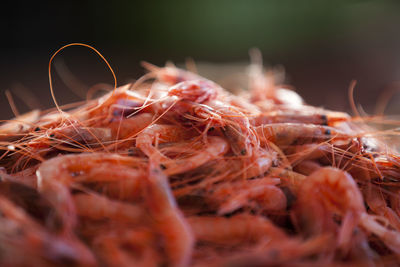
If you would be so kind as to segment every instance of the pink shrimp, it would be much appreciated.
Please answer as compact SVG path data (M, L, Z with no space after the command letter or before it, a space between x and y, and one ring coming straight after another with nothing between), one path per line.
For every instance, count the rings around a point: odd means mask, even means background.
M93 241L94 250L95 250L100 258L109 266L141 266L145 267L150 266L158 267L161 263L160 255L154 248L157 240L155 234L147 228L139 228L135 229L131 229L127 230L123 229L118 229L103 233L95 237Z
M87 114L87 116L92 119L103 120L103 119L113 117L118 118L122 117L125 118L137 113L140 111L145 112L151 111L151 106L146 107L142 105L147 101L146 97L136 92L129 90L131 85L126 85L115 90L92 102L83 110L79 110L79 112L72 112L73 116L76 113Z
M206 143L200 151L196 153L189 157L180 159L170 160L161 161L165 169L164 173L170 175L182 173L196 168L212 160L217 159L225 154L228 150L228 144L223 138L212 136L206 138Z
M106 182L124 179L132 179L136 181L135 186L139 186L139 178L144 174L138 168L140 161L136 158L120 156L115 154L97 153L81 153L83 154L61 156L48 160L41 164L37 171L38 183L38 190L43 193L55 208L64 223L64 230L71 233L77 222L76 215L76 209L70 192L69 187L75 183Z
M287 110L276 109L266 112L259 114L251 119L252 124L256 126L260 126L264 124L279 123L299 123L321 125L329 126L333 126L339 122L345 121L349 121L349 117L346 113L334 112L330 112L323 110L318 112L314 111L307 112L303 112L296 110Z
M317 142L336 141L340 141L344 143L349 143L351 140L351 136L347 135L332 127L299 123L276 123L272 124L266 124L255 128L256 133L262 142L270 141L280 146L297 145Z
M186 103L176 104L174 111L178 111L185 118L194 122L196 126L205 125L207 130L213 127L221 127L225 135L230 141L232 149L236 155L252 155L252 146L257 146L254 136L250 129L249 119L236 107L226 104L220 101L216 100L218 93L222 89L213 82L206 80L197 80L189 82L187 81L178 84L169 90L170 95L178 96L180 100L187 100L195 102L191 104Z
M258 144L255 134L252 130L248 118L238 109L234 107L217 100L207 102L206 105L198 106L194 109L195 116L203 120L208 128L213 127L221 128L225 136L228 140L231 146L232 151L237 155L242 156L247 155L252 156L254 148L257 148Z
M87 247L79 241L70 236L56 236L49 233L40 225L35 222L23 209L19 208L2 196L0 196L0 210L2 215L0 219L0 250L2 254L0 261L1 266L27 266L31 265L42 266L47 266L70 262L80 266L94 266L96 262L93 255Z
M190 263L191 255L193 250L194 240L193 234L189 225L181 212L177 206L176 202L169 187L168 180L166 176L162 172L158 164L150 159L149 168L149 173L144 186L145 188L145 197L149 212L156 228L164 238L165 244L165 248L170 264L174 266L186 266Z
M6 140L10 141L13 139L15 139L22 134L29 132L31 130L36 127L35 123L39 120L40 112L39 110L34 110L19 116L11 120L7 121L6 121L0 125L0 139L2 140Z
M296 171L305 175L309 175L320 168L321 168L321 166L318 162L310 160L305 160L296 165L294 169Z
M186 81L196 80L201 79L205 79L200 76L192 72L177 68L173 66L158 67L152 64L146 62L142 62L142 65L149 71L150 71L151 76L155 77L158 81L165 83L169 85L174 85L181 82Z
M398 231L400 231L400 217L394 211L394 210L389 207L388 206L385 199L384 198L382 190L377 186L370 186L370 188L366 188L364 191L365 200L371 210L376 214L382 216L387 219L389 223L392 227Z
M175 142L180 141L187 138L191 131L186 131L180 127L172 125L153 124L145 129L137 136L136 141L136 146L144 152L149 158L158 157L163 157L157 148L152 144L159 144L169 142Z
M179 83L169 88L168 95L172 96L176 96L182 100L190 101L197 103L204 103L204 102L216 99L218 93L218 89L221 90L218 85L208 80L203 79L199 80L186 81Z
M73 198L77 213L80 216L98 220L108 218L118 221L125 221L131 223L137 223L142 222L145 218L145 214L144 210L140 207L133 204L118 201L109 199L103 196L95 194L78 194L73 196Z
M195 217L189 217L188 221L191 226L196 237L199 241L203 241L222 244L240 244L244 242L256 242L263 239L270 239L274 240L287 238L285 233L266 218L259 216L255 216L247 214L240 214L228 218L222 217L203 216Z
M207 261L207 259L202 259L200 266L252 266L327 266L333 267L337 265L330 265L330 259L325 257L323 258L315 258L318 254L322 254L328 250L331 245L333 237L327 235L323 235L305 241L293 238L289 239L285 238L281 239L266 240L262 240L257 244L243 250L235 251L235 253L219 254ZM309 259L311 255L312 260Z
M225 214L230 213L240 208L245 207L255 208L256 210L267 211L281 211L285 209L287 204L286 196L285 195L280 188L275 185L278 181L275 179L263 178L265 179L243 180L220 185L213 193L217 199L220 198L222 202L218 210L218 214L222 215Z
M111 119L109 123L105 123L112 133L113 139L128 139L133 137L137 135L141 131L151 124L153 120L153 115L149 113L141 113L129 118L115 118Z
M361 193L352 177L347 173L338 169L330 167L325 167L319 169L304 180L299 190L296 209L297 215L300 219L304 228L308 234L313 234L317 235L326 232L336 232L336 225L333 220L333 215L338 214L342 217L342 221L337 240L338 247L347 251L350 246L351 238L355 229L359 225L367 231L376 235L391 249L396 253L400 253L400 233L390 230L376 222L373 216L367 214L363 203L363 199Z

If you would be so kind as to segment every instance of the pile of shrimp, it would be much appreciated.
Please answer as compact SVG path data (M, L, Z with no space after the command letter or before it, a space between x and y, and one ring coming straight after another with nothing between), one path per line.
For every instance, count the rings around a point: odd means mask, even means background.
M35 110L0 125L0 215L0 265L7 266L247 266L396 266L400 260L400 155L380 138L387 133L368 127L363 118L307 105L297 93L275 83L270 75L266 75L261 64L253 64L248 74L248 89L234 94L198 74L171 66L161 67L145 64L148 73L134 83L119 87L99 98L46 111Z

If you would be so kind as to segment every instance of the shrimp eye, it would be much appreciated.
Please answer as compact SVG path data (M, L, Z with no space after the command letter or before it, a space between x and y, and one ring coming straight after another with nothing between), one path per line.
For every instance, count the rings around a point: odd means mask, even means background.
M331 135L331 130L330 129L326 129L325 132L326 135Z
M321 115L321 117L322 123L320 124L324 125L328 125L328 119L326 115L325 114Z

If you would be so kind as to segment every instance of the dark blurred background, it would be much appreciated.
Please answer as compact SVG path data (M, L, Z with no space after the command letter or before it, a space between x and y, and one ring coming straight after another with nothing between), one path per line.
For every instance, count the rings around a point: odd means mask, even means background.
M374 113L377 100L385 91L395 94L389 102L388 113L399 113L400 96L396 95L397 83L400 78L400 1L242 1L228 0L214 1L210 0L196 1L54 1L50 3L31 1L26 3L14 1L11 7L3 8L0 24L2 39L0 50L0 120L13 117L4 90L10 89L20 112L24 112L35 106L46 108L54 106L50 96L47 73L48 62L52 54L63 45L74 42L82 42L94 46L107 58L115 71L120 85L143 74L140 61L145 60L161 66L168 60L179 63L191 56L196 62L231 63L249 61L248 50L255 46L261 50L266 66L283 65L286 71L286 81L295 86L308 103L338 110L350 110L347 92L351 80L355 78L358 82L355 92L355 100L368 113ZM55 62L59 69L65 67L76 80L80 91L74 94L62 81L53 67L55 91L61 104L79 100L78 95L84 93L91 86L99 82L113 83L112 77L105 65L95 53L83 47L69 47L56 57Z

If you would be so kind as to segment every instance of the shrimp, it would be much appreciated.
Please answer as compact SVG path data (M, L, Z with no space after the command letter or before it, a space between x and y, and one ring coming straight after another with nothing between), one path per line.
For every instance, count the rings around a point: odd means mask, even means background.
M32 219L29 216L23 209L19 208L2 196L0 196L0 210L2 215L0 219L0 250L2 254L0 261L1 265L6 266L26 266L30 265L41 266L49 266L55 264L61 264L67 262L71 262L78 266L94 266L96 262L92 254L85 245L71 237L54 236L48 232Z
M321 258L315 258L319 253L323 253L328 250L333 238L328 235L323 235L315 238L303 241L303 240L294 239L272 240L260 241L260 243L253 246L242 251L235 251L235 253L230 253L219 255L214 258L209 262L206 261L206 264L200 266L260 266L332 266L327 264L331 259ZM312 261L308 260L309 256L313 257Z
M25 168L34 159L40 162L56 151L76 152L80 152L84 151L88 152L103 146L103 142L107 142L111 140L111 133L110 129L101 127L87 127L75 121L71 121L55 128L43 128L38 127L33 131L29 133L22 139L10 145L15 152L11 154L14 163L13 170L19 167Z
M231 245L240 244L244 242L251 242L251 243L259 241L263 239L271 239L273 240L286 239L287 237L285 233L266 218L264 217L247 214L240 214L228 218L224 217L201 216L189 217L188 221L192 228L197 240L214 243Z
M310 160L306 160L301 162L295 166L295 171L296 171L305 175L309 175L320 168L321 166L318 162Z
M149 165L149 173L144 186L145 198L148 208L149 213L154 224L159 233L164 237L166 253L170 264L174 266L187 266L190 262L194 244L194 237L190 227L183 215L177 206L176 202L169 187L167 178L162 172L158 164L150 160Z
M294 145L289 147L285 149L285 153L294 165L298 162L308 160L317 160L324 157L328 157L329 153L329 152L333 151L333 147L331 144L321 143L313 143L309 144L299 145Z
M297 213L304 226L307 233L321 234L327 231L330 232L335 231L336 227L332 218L333 213L337 213L341 215L343 219L342 224L342 228L338 237L338 245L344 247L349 245L351 235L354 229L360 221L361 214L366 213L361 194L355 182L349 174L337 169L328 167L324 167L316 171L304 180L298 193L297 206Z
M238 109L234 107L217 100L207 102L206 105L198 106L194 109L195 116L206 122L208 130L210 127L221 128L225 136L228 140L235 155L241 156L248 155L252 155L255 148L257 148L258 144L255 134L251 129L249 119Z
M67 232L71 232L76 225L77 221L76 216L76 210L69 188L72 185L77 182L105 182L123 179L133 179L137 181L135 186L139 186L139 178L143 175L137 168L141 162L136 159L131 157L126 157L113 154L99 153L81 153L83 154L61 156L48 160L41 164L37 171L38 182L38 190L43 193L54 207L65 225L63 229Z
M219 137L209 136L202 150L189 157L181 159L161 161L165 169L164 174L170 175L182 173L196 168L210 161L218 158L223 156L228 150L228 146L227 142L223 139Z
M319 125L328 126L333 126L339 122L348 121L349 117L346 113L321 111L317 112L311 111L310 112L286 110L277 109L272 111L266 112L259 114L251 119L252 125L256 126L260 126L264 124L279 123L299 123Z
M98 236L93 240L94 251L95 250L100 258L109 266L141 266L145 267L150 266L158 266L162 263L160 257L154 248L156 241L157 241L154 233L146 228L136 228L138 229L121 230L117 229Z
M100 121L105 119L116 118L126 118L131 116L139 112L152 112L151 106L144 106L147 100L146 97L136 92L130 91L130 85L126 85L115 90L94 101L89 105L82 111L74 113L81 114L86 114L87 117L93 120Z
M129 118L117 119L112 119L107 125L111 130L113 138L118 140L123 139L128 139L135 136L151 124L153 120L153 115L150 113L141 113Z
M242 207L248 206L257 210L266 211L280 211L286 209L287 202L286 197L280 188L275 185L275 184L280 182L275 179L265 178L263 179L247 180L243 180L232 183L223 184L216 189L213 194L217 198L222 198L222 202L218 210L218 214L222 215L230 213Z
M169 90L170 95L178 96L180 100L193 101L193 105L187 105L187 103L182 103L185 105L179 105L179 112L186 118L205 125L207 130L213 127L222 127L222 130L227 138L230 142L233 152L237 155L251 155L252 151L252 146L257 146L253 133L251 133L249 119L237 108L217 100L218 91L221 91L221 88L211 81L205 80L197 80L183 82L176 85Z
M225 159L219 166L222 169L230 170L230 173L235 177L239 177L242 179L246 179L258 177L262 176L267 173L271 166L277 164L277 154L272 151L258 148L251 157L229 158Z
M400 234L396 231L390 230L376 222L373 216L369 215L365 209L361 193L352 177L347 173L338 169L330 167L324 167L316 171L304 180L299 190L296 208L296 213L303 225L307 233L317 235L326 232L336 232L336 226L333 220L333 214L339 214L342 218L342 223L339 232L337 242L338 247L346 251L350 248L350 241L356 227L360 226L367 231L376 235L392 250L396 253L400 253Z
M149 71L150 71L151 76L155 77L158 81L165 83L169 85L174 85L181 82L195 80L204 79L204 78L196 74L189 71L184 70L177 68L174 66L158 67L152 64L146 62L142 62L142 65Z
M153 144L157 144L169 142L176 142L186 138L189 133L180 127L172 125L153 124L145 129L137 136L136 141L136 147L142 150L143 153L150 158L159 157L157 158L163 157L156 147L153 146Z
M370 186L370 188L366 188L364 191L365 200L370 209L376 214L386 218L391 226L398 231L400 231L400 217L389 207L388 206L385 199L384 198L383 193L380 187L376 186Z
M99 219L108 218L119 221L124 221L132 223L138 223L143 221L145 217L145 214L142 208L132 204L109 199L103 196L95 194L78 194L73 196L73 199L76 209L78 215L92 219Z
M54 129L48 130L46 134L49 138L50 144L54 144L53 147L61 147L62 143L73 147L98 146L103 142L110 141L112 136L110 128L102 128L86 127L78 125L68 125L70 126L63 127L59 129ZM38 140L34 140L33 143L38 142Z
M343 133L332 127L306 124L298 123L277 123L275 124L267 124L260 126L256 127L255 130L261 141L265 143L265 142L270 141L280 146L297 145L311 143L326 142L331 140L334 141L341 141L344 143L349 143L352 137Z
M179 83L169 88L168 93L169 96L176 96L182 100L189 101L197 103L202 103L216 99L218 93L218 89L221 90L218 85L208 80L203 79L199 80L186 81Z
M271 167L269 173L270 176L276 176L280 178L282 182L282 186L288 186L292 192L296 193L297 194L301 185L303 181L307 179L307 176L304 175L295 171L289 170L283 168L277 167Z
M15 118L0 125L0 139L3 140L11 141L11 139L14 139L22 134L29 132L31 130L36 127L35 123L39 120L40 112L39 110L34 110L19 116Z

